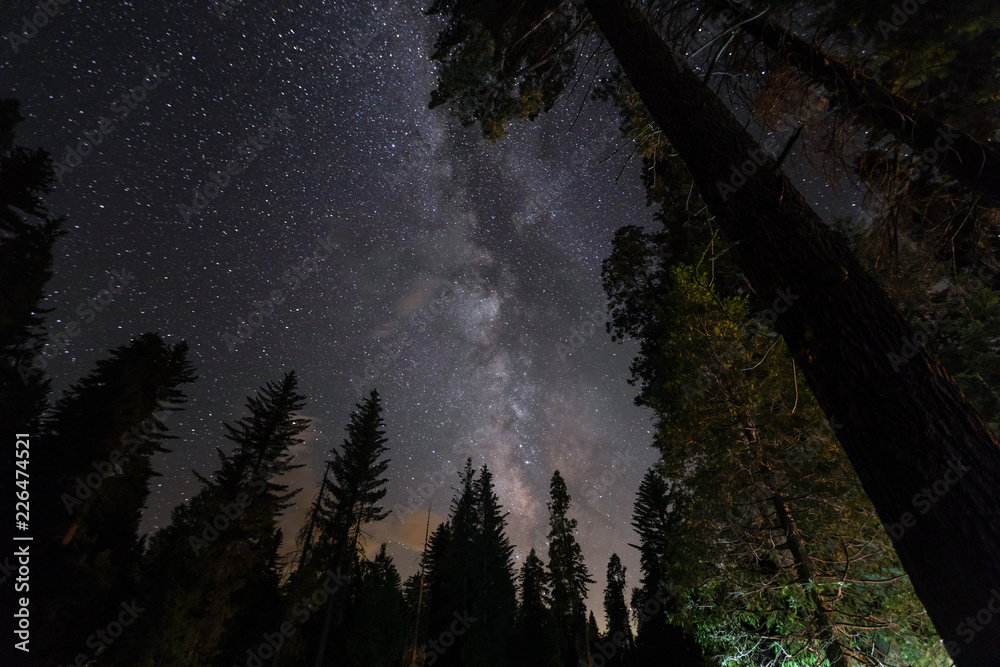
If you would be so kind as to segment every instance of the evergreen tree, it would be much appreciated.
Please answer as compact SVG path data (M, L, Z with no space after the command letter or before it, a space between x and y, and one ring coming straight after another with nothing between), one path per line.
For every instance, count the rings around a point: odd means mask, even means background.
M832 444L812 395L796 381L794 368L764 324L748 321L744 298L720 297L708 283L708 274L680 265L663 269L661 300L639 330L657 332L643 343L643 358L632 365L640 387L639 403L653 407L658 421L654 444L661 450L663 471L671 480L669 487L650 473L644 481L634 523L642 539L643 565L653 570L663 566L662 578L677 587L680 607L666 610L705 646L736 664L754 664L759 652L795 655L809 653L835 664L849 664L851 655L880 651L888 662L941 652L940 642L929 627L920 623L921 606L908 585L871 507L841 451ZM856 575L850 588L843 585L848 569ZM640 321L634 315L612 321ZM646 308L646 303L621 306Z
M506 519L494 490L491 472L484 465L477 479L470 458L459 476L460 484L453 499L448 521L432 532L424 558L426 617L426 634L421 637L417 652L436 665L474 665L497 666L513 664L518 611L512 557L513 549L506 534ZM437 642L449 636L454 643L444 646Z
M342 448L333 448L328 466L331 477L326 487L327 493L321 504L319 523L320 531L310 564L309 576L301 578L300 585L311 586L330 570L347 581L347 585L333 595L325 610L313 623L307 635L310 657L316 654L318 661L330 651L335 651L337 643L344 639L344 616L351 592L354 569L364 549L364 526L384 519L390 513L379 504L386 493L384 474L390 462L385 456L387 452L381 403L378 391L373 389L370 394L351 414Z
M604 595L604 609L607 626L606 638L614 647L615 652L613 657L608 660L608 665L621 665L626 664L634 648L633 635L629 618L629 609L625 601L626 579L626 570L617 554L612 553L607 568L607 577Z
M569 518L570 498L565 482L559 472L555 470L550 485L550 499L548 503L550 531L548 535L549 557L548 567L551 586L551 613L553 622L558 632L558 643L560 659L563 665L575 665L588 654L585 599L587 595L587 584L594 583L586 567L580 546L575 537L577 520Z
M46 351L43 302L45 285L52 276L53 245L65 232L60 228L65 219L52 216L45 199L52 186L54 175L50 154L43 150L30 150L14 144L15 126L23 120L16 99L0 99L0 282L4 291L0 304L0 430L5 433L39 434L40 419L45 410L49 384L44 371L49 359L42 351L55 353L68 342L69 336L62 332ZM8 457L4 457L5 479L14 476L6 474Z
M337 661L357 667L396 667L404 650L406 639L406 624L405 605L398 572L383 543L373 560L361 559L358 564L356 573L357 585L352 588L352 599L346 617L346 635L349 639L344 643Z
M463 639L462 654L466 665L498 666L511 664L512 642L514 641L517 609L516 588L514 581L513 548L506 534L507 514L503 512L493 485L493 477L485 464L472 486L478 529L470 547L470 580L472 592L471 612L476 621Z
M648 664L663 655L670 655L677 667L699 667L705 663L700 646L695 639L680 626L668 622L668 613L677 612L677 604L673 594L673 587L668 580L664 559L670 558L679 563L686 562L686 555L679 553L670 539L678 515L671 513L671 501L669 483L652 467L645 474L640 484L634 509L632 525L640 538L638 548L640 552L641 585L633 590L630 602L637 628L633 661L636 665Z
M44 652L75 651L93 630L86 620L96 613L109 612L134 594L145 537L139 535L139 525L149 492L149 480L157 474L152 470L151 457L167 450L162 444L171 437L165 424L170 411L177 411L186 398L179 387L195 379L184 342L168 346L155 334L147 333L111 352L109 358L98 361L95 370L69 388L56 405L44 438L33 451L39 473L33 477L40 490L35 505L44 532L40 545L39 584L48 605L51 635L57 639L43 647Z
M298 466L291 462L291 450L303 441L300 435L309 425L309 420L295 415L305 406L295 371L286 373L280 382L269 382L246 401L247 414L232 424L224 424L227 438L235 445L231 452L218 448L219 466L210 480L198 475L205 485L191 500L174 508L170 525L153 536L143 567L142 582L147 608L127 635L113 646L110 664L135 666L228 665L246 660L247 647L258 646L263 633L272 631L282 623L278 551L283 537L277 521L299 490L292 490L279 479Z
M946 476L955 460L976 461L980 472L952 488L895 546L930 616L946 641L963 642L957 631L970 610L981 605L981 587L1000 586L1000 507L992 480L1000 475L1000 443L926 346L915 350L906 367L893 369L886 353L915 338L913 330L842 240L814 212L781 169L781 161L766 154L730 110L663 39L644 11L626 0L569 2L511 3L440 0L429 11L448 15L433 57L441 63L435 103L448 105L467 122L480 122L487 137L500 137L505 120L532 117L555 102L573 76L574 37L585 34L588 20L601 32L659 128L680 155L749 285L759 297L776 305L775 328L785 341L826 415L844 423L837 435L883 520L894 521L912 510L912 496ZM991 647L1000 644L1000 626L990 626L963 647L959 660L969 665L989 660ZM736 170L751 156L760 157L748 177ZM984 573L977 582L967 578L970 571ZM995 508L984 515L968 508Z
M558 648L556 640L557 635L549 612L550 588L548 574L542 561L532 547L524 562L519 575L520 591L520 603L518 613L519 643L521 648L519 663L529 667L553 667L559 664Z

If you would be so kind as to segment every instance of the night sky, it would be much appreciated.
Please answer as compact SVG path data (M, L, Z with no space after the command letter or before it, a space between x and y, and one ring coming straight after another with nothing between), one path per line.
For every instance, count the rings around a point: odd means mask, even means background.
M329 446L341 443L350 410L375 385L382 396L391 459L386 505L395 512L373 530L370 546L387 540L403 577L415 571L429 503L433 503L432 527L444 518L465 457L493 470L519 562L532 546L546 557L548 483L557 468L567 480L585 557L597 582L590 590L590 607L600 610L607 559L616 550L628 568L631 587L639 575L630 515L639 480L652 461L650 412L636 408L626 378L635 346L612 343L603 330L605 306L599 271L615 229L627 223L652 225L634 161L615 184L630 148L601 163L621 146L614 109L594 102L571 98L533 124L513 128L507 140L492 145L441 110L426 109L435 75L429 49L437 24L400 2L185 3L186 7L66 2L30 40L0 42L0 96L19 98L26 121L19 127L18 144L49 149L65 167L48 201L55 212L68 215L68 234L58 243L51 297L50 334L77 322L81 331L47 366L58 391L90 370L95 360L144 331L158 331L167 341L188 340L199 376L184 411L170 416L173 453L159 458L144 529L163 527L172 507L199 490L192 471L213 472L225 422L239 418L248 392L295 369L314 425L295 460L308 465L293 475L304 490L286 524L291 532L314 495ZM9 3L0 17L3 32L19 30L34 1ZM85 303L116 282L115 271L128 279L112 302L91 313Z

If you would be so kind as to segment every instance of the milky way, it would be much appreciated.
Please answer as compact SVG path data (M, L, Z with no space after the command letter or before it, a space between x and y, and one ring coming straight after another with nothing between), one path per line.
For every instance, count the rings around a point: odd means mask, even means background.
M401 3L206 3L187 9L69 2L28 40L0 45L1 94L22 102L21 145L47 148L65 167L49 201L56 212L68 214L68 235L58 244L49 323L54 332L77 319L76 307L105 287L113 270L127 270L134 278L47 367L59 389L88 371L97 358L145 330L190 343L199 375L186 410L171 419L173 453L159 458L144 529L162 528L172 507L199 489L191 470L211 474L225 421L239 418L245 395L291 368L299 373L313 427L295 456L308 466L293 474L304 490L285 525L290 531L311 499L329 447L340 443L350 410L372 386L383 396L391 459L386 502L395 514L372 530L372 544L387 541L404 577L415 569L429 505L435 522L444 518L465 457L492 469L520 560L532 546L545 556L548 483L555 468L568 480L587 564L597 579L590 602L598 610L607 558L617 550L637 583L638 564L629 517L640 478L652 461L650 413L634 407L626 378L634 347L612 343L604 331L600 265L615 229L626 223L653 225L634 163L616 181L629 149L601 162L621 147L614 110L593 102L568 100L536 123L514 128L504 141L492 145L441 110L426 109L435 74L428 52L437 23ZM3 10L3 30L17 30L35 3L23 1Z

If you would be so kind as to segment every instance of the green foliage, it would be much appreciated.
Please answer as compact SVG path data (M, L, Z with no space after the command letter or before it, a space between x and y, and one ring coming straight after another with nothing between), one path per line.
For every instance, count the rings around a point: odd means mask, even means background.
M662 455L659 472L669 483L651 472L643 482L635 523L640 533L645 585L658 576L676 586L677 604L667 617L693 633L707 650L749 666L771 655L825 655L815 637L828 630L846 647L866 654L884 646L886 665L941 654L939 644L852 469L781 342L764 321L751 319L748 298L718 294L705 271L686 265L653 265L649 256L636 264L637 277L630 287L626 261L612 256L606 264L605 282L612 287L612 328L616 334L639 337L641 353L632 365L633 381L641 387L637 403L653 408L658 422L654 443ZM624 230L615 245L636 254L650 239L634 229ZM787 526L778 503L786 497L793 528ZM833 626L824 625L816 614L821 605L829 613ZM805 552L796 552L789 529L804 546Z

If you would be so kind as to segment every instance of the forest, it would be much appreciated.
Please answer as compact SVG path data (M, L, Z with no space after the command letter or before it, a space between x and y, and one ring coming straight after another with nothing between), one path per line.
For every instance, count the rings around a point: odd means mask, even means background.
M32 503L30 651L3 650L30 665L281 667L294 665L543 667L1000 666L1000 345L1000 12L992 2L889 1L603 0L435 0L423 14L440 25L434 46L436 88L426 91L430 107L500 146L515 128L563 105L573 89L616 110L622 146L616 165L637 162L654 225L627 224L616 231L600 274L608 313L604 336L638 345L627 382L651 419L656 460L632 494L631 540L601 562L585 562L567 471L551 470L544 543L513 545L495 471L468 458L454 473L445 521L427 524L418 571L403 579L386 545L373 542L370 531L397 509L385 502L397 443L387 439L383 397L375 387L343 411L343 436L325 442L325 468L307 471L319 487L312 498L288 481L310 423L308 390L294 369L277 368L222 419L214 470L153 535L140 529L156 477L154 462L180 436L172 429L199 374L188 345L141 331L103 356L89 372L55 396L43 351L53 329L44 306L57 242L75 232L45 204L57 174L50 152L22 147L14 137L26 110L14 99L0 99L0 431L8 441L31 433L30 455L5 451L1 467L9 495ZM811 178L863 195L859 215L824 220L809 203ZM284 534L280 520L294 504L307 508L297 534ZM12 511L2 541L21 549ZM640 570L627 579L625 550L638 553ZM607 572L603 592L594 587L596 571Z

